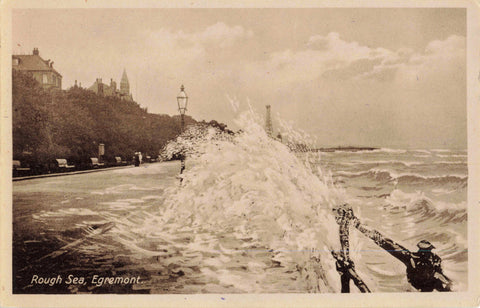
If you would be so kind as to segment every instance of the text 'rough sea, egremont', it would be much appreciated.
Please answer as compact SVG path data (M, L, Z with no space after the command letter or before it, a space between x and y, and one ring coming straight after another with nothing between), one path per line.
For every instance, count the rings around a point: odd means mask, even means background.
M13 284L15 293L278 293L340 292L340 280L330 251L340 249L338 229L332 210L338 204L349 203L362 222L413 251L418 240L427 239L436 246L435 252L441 257L445 274L453 280L455 290L467 290L467 151L437 150L398 150L382 149L370 151L302 152L291 151L286 145L267 136L262 127L244 116L238 120L242 133L224 136L211 129L193 138L185 138L177 143L191 146L181 186L178 178L179 162L159 163L93 173L15 182L13 186ZM351 227L350 234L351 255L359 274L373 292L396 292L415 291L406 281L405 266ZM61 284L50 286L30 283L33 274L46 277L76 275L90 281L94 275L112 277L140 277L139 283L125 285ZM110 226L99 233L94 230Z

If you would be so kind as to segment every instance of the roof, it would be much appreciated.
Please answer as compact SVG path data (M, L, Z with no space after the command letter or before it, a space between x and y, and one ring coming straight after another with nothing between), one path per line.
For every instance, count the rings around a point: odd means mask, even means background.
M12 59L13 58L19 59L19 64L14 66L14 69L21 71L52 71L61 76L63 76L59 73L52 67L47 64L47 61L43 60L39 55L12 55Z

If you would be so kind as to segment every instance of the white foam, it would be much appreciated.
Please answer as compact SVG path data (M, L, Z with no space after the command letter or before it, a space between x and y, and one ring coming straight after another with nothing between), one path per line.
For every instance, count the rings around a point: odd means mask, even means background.
M363 161L355 160L351 162L353 163L352 164L395 164L401 164L407 167L409 167L415 165L421 165L425 163L421 161L413 161L393 160L365 160Z
M423 149L415 149L417 150L413 150L413 152L423 153L425 154L429 154L425 156L430 156L431 154L431 152L427 150Z
M467 202L463 201L459 203L450 203L436 200L434 201L426 196L424 192L418 191L411 193L407 193L402 191L398 189L395 189L386 200L387 203L393 206L401 207L412 208L419 206L423 201L427 201L428 206L434 210L438 212L448 210L461 211L465 211L467 208Z
M69 216L90 216L90 215L94 216L98 215L98 213L86 208L69 208L65 209L60 209L56 211L42 211L38 214L34 214L31 216L35 219L39 220L47 218L55 218Z
M146 201L139 199L119 199L116 201L121 202L136 203L143 203Z
M228 280L241 290L250 291L255 289L231 271L223 270L221 256L229 258L239 255L239 251L220 244L218 234L227 234L241 245L243 238L251 238L253 244L277 251L287 251L276 256L281 263L295 268L296 264L308 263L310 259L308 251L313 248L339 249L338 228L332 213L332 207L342 202L342 192L330 186L331 180L319 170L320 177L316 176L309 164L300 159L283 144L267 136L262 126L255 122L255 116L248 112L239 117L237 124L244 131L234 136L220 134L216 129L203 130L192 128L186 134L167 146L167 156L180 149L187 150L189 165L183 175L182 185L166 188L162 197L165 201L159 209L155 219L143 222L142 226L136 226L136 234L172 234L171 243L180 243L186 252L190 251L219 254L219 259L207 261L202 259L203 264L218 269L211 273L204 267L205 275L211 274L222 282ZM338 277L329 252L322 250L321 264L327 278L325 284L338 290ZM178 234L179 227L190 228L189 234L197 234L186 246ZM253 272L267 265L260 263L248 263ZM138 244L129 249L139 252ZM314 159L318 160L318 154L314 152Z
M399 149L382 148L378 150L379 152L394 153L402 154L407 152L407 150Z

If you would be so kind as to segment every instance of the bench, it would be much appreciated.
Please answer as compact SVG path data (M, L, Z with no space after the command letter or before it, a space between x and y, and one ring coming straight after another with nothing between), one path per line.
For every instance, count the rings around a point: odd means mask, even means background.
M31 168L23 167L21 166L21 162L18 160L13 160L12 162L12 166L14 170L23 171L29 171L30 169Z
M75 168L75 165L68 165L68 163L66 159L55 159L57 163L57 167L61 169L65 169L63 170Z
M98 168L104 166L104 163L100 163L98 158L94 157L93 157L91 158L90 158L92 166L94 167L92 168Z
M27 167L22 167L21 162L18 160L13 160L12 163L13 174L14 176L27 175L30 171L31 169Z

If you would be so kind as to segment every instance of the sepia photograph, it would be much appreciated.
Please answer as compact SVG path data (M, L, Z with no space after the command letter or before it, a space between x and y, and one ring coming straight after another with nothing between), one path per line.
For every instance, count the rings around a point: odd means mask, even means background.
M186 306L199 305L195 296L205 295L217 305L232 306L251 295L271 296L254 302L258 306L282 306L272 299L286 297L293 306L322 306L324 295L347 300L330 305L376 306L363 300L368 292L391 301L387 305L403 306L400 297L410 301L410 307L423 305L425 292L433 297L433 306L442 306L456 298L458 306L473 305L478 294L478 236L478 98L478 8L470 2L444 2L439 6L324 5L320 2L287 2L283 6L230 3L185 3L177 6L172 2L120 3L84 0L68 4L45 1L44 7L21 1L2 6L2 205L2 302L12 306L67 306L56 301L22 302L23 295L82 295L87 300L71 306L124 306L142 294L142 300L172 298ZM110 302L108 295L129 295L128 299ZM103 294L101 303L86 304Z

